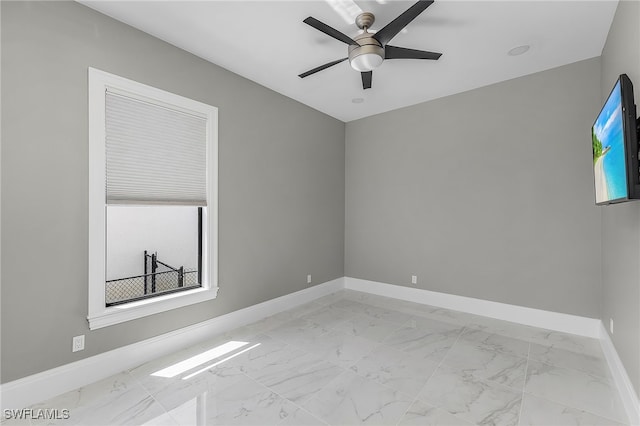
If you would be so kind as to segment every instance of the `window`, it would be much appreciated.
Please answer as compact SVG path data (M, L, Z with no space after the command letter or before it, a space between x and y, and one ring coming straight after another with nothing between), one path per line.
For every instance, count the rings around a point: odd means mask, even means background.
M175 308L215 298L217 291L217 108L94 69L89 68L89 312L88 319L91 330Z
M165 205L140 206L107 204L106 212L106 306L114 306L167 294L201 287L202 279L202 249L204 241L202 237L202 223L203 207Z

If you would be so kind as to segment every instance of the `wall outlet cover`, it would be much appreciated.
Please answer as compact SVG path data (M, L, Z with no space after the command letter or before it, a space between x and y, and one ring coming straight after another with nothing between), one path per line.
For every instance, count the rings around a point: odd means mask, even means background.
M77 336L73 337L72 346L72 352L76 352L79 351L84 350L84 348L85 340L84 342L85 336L83 335L79 335L81 336Z

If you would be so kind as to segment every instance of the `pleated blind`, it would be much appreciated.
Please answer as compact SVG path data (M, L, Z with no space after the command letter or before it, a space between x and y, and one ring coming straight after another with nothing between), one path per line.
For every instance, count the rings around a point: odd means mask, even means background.
M121 94L106 91L106 193L107 203L116 204L132 203L137 204L169 204L206 206L206 119L195 115Z

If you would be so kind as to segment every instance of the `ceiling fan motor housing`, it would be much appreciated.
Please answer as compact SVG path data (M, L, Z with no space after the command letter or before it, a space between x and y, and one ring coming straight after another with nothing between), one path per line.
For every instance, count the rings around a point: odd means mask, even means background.
M358 44L358 46L353 45L349 45L348 52L349 61L352 67L358 71L367 72L372 70L380 65L384 58L384 49L378 41L373 36L373 34L369 33L365 31L365 32L353 38Z

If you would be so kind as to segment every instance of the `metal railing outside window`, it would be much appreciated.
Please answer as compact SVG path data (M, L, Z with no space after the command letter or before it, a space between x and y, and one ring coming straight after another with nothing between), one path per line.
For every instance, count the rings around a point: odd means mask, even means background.
M144 274L140 275L106 281L105 292L106 306L112 306L175 292L201 287L201 272L197 269L186 269L182 266L176 268L158 259L157 252L150 254L145 249L144 254Z

